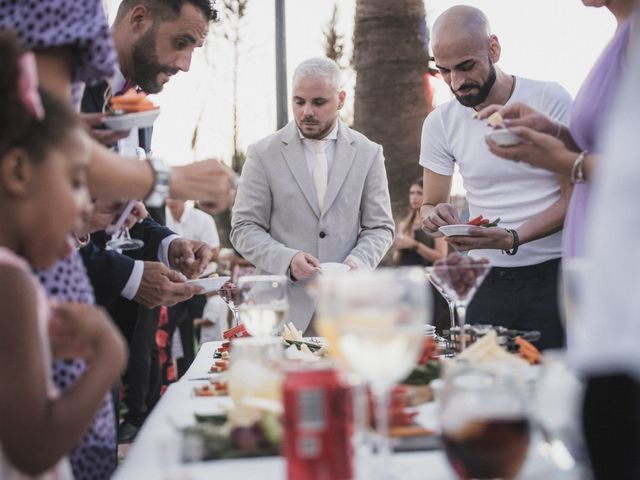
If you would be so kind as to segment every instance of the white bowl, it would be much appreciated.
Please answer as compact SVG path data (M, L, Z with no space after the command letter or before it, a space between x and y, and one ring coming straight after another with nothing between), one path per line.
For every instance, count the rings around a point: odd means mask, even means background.
M446 236L470 236L469 229L472 225L464 224L455 224L453 225L447 225L439 227L439 231Z
M522 143L522 138L516 134L507 129L497 129L489 132L485 134L485 138L489 139L496 143L497 145L502 147L518 145L518 144Z
M134 128L145 128L153 126L154 122L160 112L160 108L141 112L129 113L117 115L110 115L103 118L102 123L112 130L126 130Z
M218 290L231 278L228 276L222 276L218 277L200 278L197 279L187 280L186 284L201 286L205 291L201 293L207 293Z
M333 262L320 263L320 273L329 274L334 274L345 273L350 270L349 266L343 263Z

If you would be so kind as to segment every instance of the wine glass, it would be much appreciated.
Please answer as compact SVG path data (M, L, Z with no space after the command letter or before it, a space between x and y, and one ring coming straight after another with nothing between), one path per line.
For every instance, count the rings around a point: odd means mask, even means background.
M239 315L238 311L239 299L239 291L237 285L230 281L224 284L218 291L220 297L225 303L231 312L233 317L231 326L234 327L239 324Z
M414 367L422 351L423 345L423 326L431 320L430 292L424 288L424 274L420 268L395 268L372 271L361 270L331 277L332 287L331 305L327 305L321 292L319 307L321 311L326 308L331 311L333 334L328 341L335 343L338 351L350 370L355 373L368 384L375 398L377 432L375 439L377 465L374 472L382 478L389 478L389 462L391 453L388 431L389 392L396 383L406 377ZM328 321L325 313L318 315Z
M258 337L266 337L278 335L283 325L289 308L288 295L288 278L283 275L259 275L255 276L244 276L239 279L237 284L240 304L238 310L242 322L251 336Z
M429 281L445 300L448 306L449 311L450 323L452 328L456 326L455 321L455 304L451 297L447 293L443 286L439 282L438 278L436 276L433 272L433 267L425 267L425 273Z
M446 455L458 478L462 480L475 479L479 480L490 479L509 480L515 478L525 461L530 439L530 426L526 403L521 391L510 377L479 370L463 369L446 380L440 403L440 418L442 429L442 437Z
M457 312L461 336L460 349L465 350L466 344L465 323L467 306L472 299L480 285L490 270L488 259L476 259L466 256L461 256L458 254L451 254L446 259L437 261L433 266L432 275L442 287L448 296L453 300Z
M128 228L123 228L123 225L128 216L136 205L136 200L128 200L115 223L107 227L105 232L112 235L111 239L106 242L106 250L118 250L122 251L139 249L144 246L143 240L131 238L130 233ZM120 146L117 151L122 155L129 155L137 157L138 160L144 160L146 157L146 152L141 147L125 146Z

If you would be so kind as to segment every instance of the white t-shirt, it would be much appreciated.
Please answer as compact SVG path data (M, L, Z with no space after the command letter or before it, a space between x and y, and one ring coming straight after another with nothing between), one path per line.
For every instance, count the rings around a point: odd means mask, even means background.
M212 247L219 247L220 241L215 222L212 217L204 212L193 207L191 203L187 201L182 217L178 220L174 219L168 207L165 208L166 218L166 226L179 235L188 239L205 242Z
M490 153L483 137L490 130L485 121L473 119L474 109L462 105L454 99L434 109L425 120L422 132L420 165L440 175L452 176L454 172L454 162L458 164L467 196L471 218L481 215L490 219L500 218L500 226L506 228L516 228L556 202L560 196L560 186L553 173L521 163L505 160ZM557 83L537 81L516 77L515 88L507 104L519 101L564 123L568 122L572 100L568 92ZM501 250L475 250L470 253L474 256L488 258L494 266L511 267L532 265L561 257L561 231L549 236L520 246L516 256L504 255Z

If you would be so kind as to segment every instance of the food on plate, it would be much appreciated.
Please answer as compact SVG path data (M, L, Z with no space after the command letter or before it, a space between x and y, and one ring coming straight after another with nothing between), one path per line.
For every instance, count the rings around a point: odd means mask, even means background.
M261 412L250 425L235 425L229 416L224 424L220 424L219 418L215 418L211 421L201 421L182 430L185 440L184 445L189 444L190 439L197 440L201 448L201 455L192 460L211 460L223 458L237 458L272 455L278 455L282 436L282 427L278 417L268 412ZM189 452L183 450L184 461L189 461Z
M528 362L517 355L508 352L498 344L497 334L493 329L485 335L470 346L457 357L458 360L466 360L472 363L480 364L497 362L517 368L528 367Z
M219 359L214 362L209 371L209 373L219 373L223 372L227 370L229 365L229 360L227 359Z
M483 215L480 215L472 219L467 222L466 225L487 227L493 227L497 226L501 219L498 216L496 219L492 220L483 217Z
M154 103L147 99L146 93L138 92L135 89L131 88L122 95L112 97L111 102L111 106L115 114L122 113L130 113L148 111L158 108Z
M531 364L538 364L542 363L542 355L540 351L532 344L528 341L524 339L520 336L515 337L515 342L519 349L519 354L527 361Z
M194 387L193 391L195 396L202 396L209 397L220 396L224 396L228 395L228 388L226 382L221 382L217 381L211 383Z
M487 124L493 128L499 128L504 127L504 120L502 116L499 112L495 112L487 118Z
M246 337L250 336L250 335L246 328L244 324L240 324L236 326L224 331L223 334L223 338L229 340L235 338L239 338Z
M293 323L291 322L283 326L282 340L286 345L295 347L301 352L318 356L324 356L327 352L327 347L319 342L310 340L304 338L301 331L297 329Z

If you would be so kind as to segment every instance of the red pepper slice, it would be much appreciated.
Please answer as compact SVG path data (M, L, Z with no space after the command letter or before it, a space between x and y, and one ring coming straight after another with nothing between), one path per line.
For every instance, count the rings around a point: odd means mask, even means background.
M479 216L474 218L467 222L468 225L476 225L474 226L480 225L483 220L483 216L481 215Z

